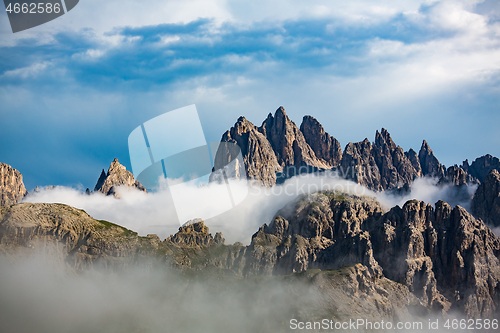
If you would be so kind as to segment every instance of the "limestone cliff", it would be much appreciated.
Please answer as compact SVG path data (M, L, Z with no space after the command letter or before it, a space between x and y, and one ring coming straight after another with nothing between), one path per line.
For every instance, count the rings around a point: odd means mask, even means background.
M134 232L109 222L95 220L83 211L62 204L20 204L0 208L0 253L45 251L52 245L56 254L71 267L82 269L96 264L109 267L119 267L152 258L182 270L214 270L239 277L266 276L278 276L314 270L332 272L355 266L348 273L339 290L330 289L334 281L317 285L325 294L348 298L353 297L353 303L368 301L367 307L378 304L377 308L387 315L394 314L393 301L405 308L416 307L421 315L433 310L445 314L453 310L473 318L490 318L499 315L500 289L500 240L481 220L477 220L459 206L453 209L445 202L438 202L435 207L418 201L409 201L401 208L397 206L385 213L374 199L335 192L323 192L305 196L283 208L268 226L264 225L253 237L249 247L241 244L225 245L221 233L212 236L203 221L195 220L179 228L179 232L162 241L155 235L140 237ZM334 302L336 307L343 307L343 302ZM327 277L331 273L321 273L318 277Z
M468 160L464 160L462 167L465 171L473 177L479 180L479 182L483 182L491 171L495 169L500 172L500 159L488 154L476 159L470 166Z
M307 143L303 134L295 124L287 115L284 108L280 107L276 111L274 116L270 113L266 119L259 128L259 132L265 135L271 145L280 166L284 168L288 167L299 168L297 172L301 172L300 167L304 167L308 170L313 170L328 169L329 167L325 162L317 158L315 152Z
M22 174L18 170L14 169L9 165L0 162L0 206L11 205L15 204L21 201L23 197L27 194L23 181Z
M226 142L235 143L240 147L243 158L246 171L246 175L249 179L257 181L266 186L274 185L277 179L276 174L282 171L282 168L278 162L269 142L263 134L259 132L258 128L249 121L243 117L240 117L234 126L224 134L221 141ZM224 154L224 150L217 151L216 161L220 154Z

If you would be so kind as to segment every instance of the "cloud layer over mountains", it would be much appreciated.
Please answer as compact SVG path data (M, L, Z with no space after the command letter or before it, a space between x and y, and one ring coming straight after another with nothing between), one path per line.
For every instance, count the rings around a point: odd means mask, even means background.
M234 195L248 195L244 201L233 209L205 221L212 233L221 231L229 244L238 241L248 244L251 236L260 226L271 221L276 212L298 196L309 193L326 190L337 190L359 195L376 197L387 210L396 205L402 206L407 200L416 199L433 204L440 199L454 205L461 205L468 209L471 202L458 200L452 186L448 185L436 185L437 180L429 178L416 179L409 193L402 195L387 192L377 193L350 181L341 179L329 173L319 175L304 175L287 180L284 184L268 188L248 184L244 180L232 188L240 193ZM84 210L94 218L107 220L143 234L156 233L163 239L176 232L180 225L188 221L179 221L176 213L176 209L169 190L147 193L126 187L119 187L118 192L121 199L104 195L98 192L88 195L82 192L68 187L59 186L51 189L43 189L26 197L23 202L64 203ZM222 212L225 206L215 195L207 202L194 202L190 199L196 196L195 192L207 189L183 184L186 195L182 198L186 205L191 207L192 218L201 218L219 206ZM467 188L471 195L475 192L476 185ZM226 187L215 183L210 183L209 187Z

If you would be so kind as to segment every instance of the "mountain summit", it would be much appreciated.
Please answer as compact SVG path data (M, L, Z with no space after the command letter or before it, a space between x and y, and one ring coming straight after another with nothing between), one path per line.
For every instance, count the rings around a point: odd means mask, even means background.
M112 195L117 196L116 189L117 186L126 185L124 186L134 187L142 191L146 192L146 190L142 184L138 181L134 179L134 177L132 173L126 170L125 166L120 164L116 157L111 164L109 168L107 174L103 169L97 182L95 186L94 191L98 191L103 193L107 195Z
M500 169L500 160L489 155L479 158L469 166L468 160L461 166L454 165L448 168L441 164L426 141L424 139L418 155L414 149L405 151L393 141L388 131L383 128L375 133L375 139L373 143L366 139L360 142L349 142L342 151L340 143L337 139L326 132L320 122L310 115L303 116L302 124L298 127L287 115L282 105L276 111L274 115L270 113L259 128L242 116L238 119L234 126L223 134L221 142L230 142L238 144L241 149L247 173L247 178L266 186L272 186L298 174L329 170L337 171L340 177L352 180L375 191L393 190L410 186L416 178L426 176L438 178L442 182L460 185L479 184L492 169Z

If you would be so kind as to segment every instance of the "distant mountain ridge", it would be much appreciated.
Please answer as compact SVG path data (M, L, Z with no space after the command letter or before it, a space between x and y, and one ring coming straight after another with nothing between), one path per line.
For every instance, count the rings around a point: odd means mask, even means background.
M493 169L500 170L500 160L490 155L486 155L477 159L470 165L466 159L461 166L455 165L447 168L437 159L428 143L424 140L418 154L412 148L406 152L393 141L388 131L384 128L376 132L374 143L366 139L360 142L349 142L342 152L340 143L336 138L328 134L320 123L313 116L305 115L300 128L287 116L284 107L276 109L274 116L270 113L259 128L244 117L240 117L231 129L223 134L221 142L231 142L240 145L247 173L247 177L267 186L275 185L297 174L326 170L336 170L341 177L352 180L373 190L378 191L392 190L410 186L416 178L428 176L438 178L441 183L449 183L459 185L480 184Z

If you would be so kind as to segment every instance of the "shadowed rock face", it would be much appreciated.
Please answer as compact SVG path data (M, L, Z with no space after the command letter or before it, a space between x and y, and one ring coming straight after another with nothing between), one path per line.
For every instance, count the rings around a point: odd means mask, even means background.
M394 143L390 135L386 129L382 129L381 132L376 131L375 143L372 145L367 139L358 143L350 143L346 146L341 163L341 174L347 179L351 179L362 185L374 190L381 191L391 189L395 189L406 184L411 184L415 178L421 176L421 169L419 160L415 158L414 151L405 153L402 148Z
M479 184L479 180L475 178L469 174L462 168L455 165L450 167L446 170L446 174L444 178L441 179L441 182L450 183L457 186Z
M283 274L312 268L329 269L356 263L364 264L373 276L383 276L407 286L427 308L446 312L451 308L466 314L470 317L489 317L499 313L500 295L500 241L481 220L477 220L460 206L454 208L443 202L437 202L436 207L417 201L409 201L401 208L397 206L384 214L378 203L368 198L363 198L335 192L326 192L307 196L281 211L269 226L263 226L254 236L246 254L245 274Z
M235 143L240 147L244 162L247 177L252 180L256 180L266 186L270 186L276 184L276 173L281 172L282 168L278 162L270 143L263 134L259 132L258 128L246 119L241 116L233 127L223 135L222 142L228 142ZM218 151L216 155L222 155L223 152Z
M482 221L476 219L460 206L454 208L441 201L436 204L435 208L422 202L410 201L403 208L395 207L372 226L375 256L382 268L386 276L407 285L413 293L434 308L447 308L450 301L452 309L457 309L471 317L490 316L499 312L500 290L500 241ZM447 299L441 299L441 294Z
M103 193L107 195L113 195L117 197L119 196L115 191L117 186L121 186L123 185L136 188L142 191L146 192L146 189L141 185L139 181L135 180L131 172L127 171L125 167L119 163L118 159L115 158L111 164L109 168L107 174L103 169L94 189L94 191L98 191Z
M247 251L247 264L245 268L245 274L253 275L258 274L286 274L311 269L335 269L356 263L360 263L367 266L373 276L379 278L382 274L382 269L374 259L370 237L363 229L363 223L375 215L380 215L382 211L378 202L365 198L346 196L332 192L328 194L314 194L292 203L277 213L276 217L269 226L265 225L253 236L252 241Z
M440 164L438 160L435 156L432 150L426 141L424 140L421 147L419 154L419 159L423 175L426 176L441 178L444 177L446 171L444 166Z
M4 163L0 163L0 206L10 205L15 204L21 201L23 197L27 194L23 181L22 175L19 171Z
M314 118L310 116L304 116L299 130L302 132L307 143L312 149L317 157L329 167L338 167L342 158L342 152L340 144L338 140L326 133L322 125Z
M385 213L374 199L335 192L324 192L305 196L283 208L269 225L264 225L253 237L250 246L239 244L225 245L221 234L211 235L202 221L196 220L179 228L179 232L162 241L155 235L140 237L134 232L108 222L95 220L82 211L62 204L21 204L0 208L0 253L29 252L46 249L48 244L54 245L55 253L70 266L80 269L96 264L119 267L152 258L183 270L212 268L228 272L235 276L282 275L314 269L333 270L354 265L358 267L348 274L356 278L351 287L387 305L386 310L390 312L390 297L401 300L411 292L418 300L420 311L447 311L456 310L473 318L498 316L500 297L500 241L481 220L477 220L459 206L454 208L443 202L438 202L435 207L418 201L409 201L401 208L397 206ZM403 284L398 288L388 288L385 282L390 280ZM325 293L334 292L322 284Z
M476 159L470 166L467 160L463 162L462 168L473 177L476 178L481 182L483 182L491 171L495 169L500 172L500 160L496 157L492 156L488 154Z
M380 133L377 130L376 134L374 148L374 152L375 160L380 171L381 179L380 183L382 190L398 188L402 184L411 184L415 178L419 176L419 170L422 169L418 165L414 167L412 161L408 158L403 149L395 144L387 130L383 128Z
M500 226L500 173L494 168L478 188L474 196L472 203L472 210L475 216L482 219L486 223L495 226Z

